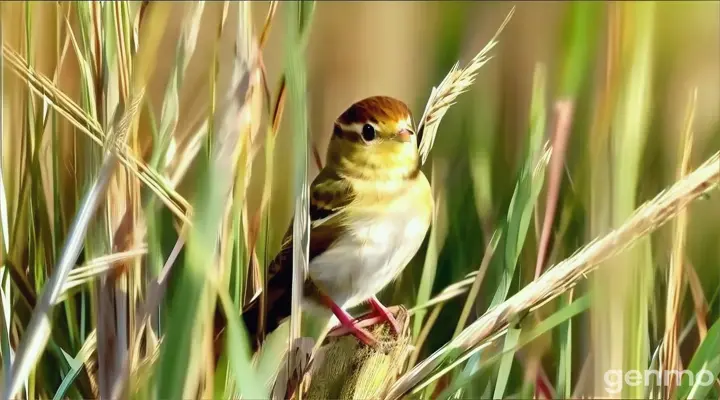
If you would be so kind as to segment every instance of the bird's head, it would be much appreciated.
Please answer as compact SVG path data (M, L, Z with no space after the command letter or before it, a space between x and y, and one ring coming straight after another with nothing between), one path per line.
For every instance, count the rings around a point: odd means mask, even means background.
M375 96L358 101L341 114L335 122L327 156L327 166L338 169L342 173L359 178L372 179L405 179L414 175L419 171L419 159L417 137L414 130L411 112L406 104L394 98L382 96Z

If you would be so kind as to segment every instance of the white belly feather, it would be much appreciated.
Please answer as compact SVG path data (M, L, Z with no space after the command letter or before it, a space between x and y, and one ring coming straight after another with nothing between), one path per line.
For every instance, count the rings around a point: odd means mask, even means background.
M385 210L385 215L374 214L372 218L359 216L351 221L347 232L325 252L312 260L309 266L310 277L322 287L333 300L344 309L357 305L373 296L394 279L410 261L421 245L428 229L430 220L423 208L419 210L412 207L394 207Z

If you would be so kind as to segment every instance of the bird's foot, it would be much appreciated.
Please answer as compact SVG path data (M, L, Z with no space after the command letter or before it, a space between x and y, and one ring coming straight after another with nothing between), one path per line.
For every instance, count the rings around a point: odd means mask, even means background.
M360 328L367 328L380 323L389 322L393 331L397 334L400 330L400 325L395 317L396 314L400 311L400 307L393 306L385 308L387 314L396 322L390 322L386 316L380 314L373 310L353 320L355 327ZM351 330L342 324L339 324L329 331L328 336L333 337L346 335L351 333Z
M364 344L370 346L375 346L377 343L377 339L371 334L361 326L361 322L352 318L348 313L336 304L329 297L323 296L323 300L340 322L340 324L329 332L327 336L339 336L349 334L351 334Z
M370 298L369 302L374 314L379 317L381 321L385 321L390 324L391 328L395 335L400 335L401 327L394 315L392 311L386 307L374 296Z
M371 346L377 345L377 339L364 328L367 326L371 326L379 321L357 320L351 320L349 324L344 323L342 322L331 330L330 331L327 336L330 337L344 336L350 334L354 336L360 341L366 345Z

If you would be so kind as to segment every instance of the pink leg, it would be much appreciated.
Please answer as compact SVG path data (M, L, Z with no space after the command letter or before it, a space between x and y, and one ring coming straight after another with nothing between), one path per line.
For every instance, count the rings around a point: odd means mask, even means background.
M369 299L370 305L375 313L381 317L381 319L387 321L391 326L393 330L396 335L400 333L400 325L390 311L374 296Z
M332 299L325 295L321 295L323 301L331 310L338 319L342 327L357 338L357 339L369 346L374 346L378 341L368 332L364 329L357 326L357 322L345 311L335 303Z

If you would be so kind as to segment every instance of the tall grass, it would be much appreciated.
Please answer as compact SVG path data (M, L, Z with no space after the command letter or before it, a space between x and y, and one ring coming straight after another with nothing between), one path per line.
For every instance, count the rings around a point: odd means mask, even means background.
M284 392L286 380L299 372L314 325L298 305L308 243L307 194L316 148L331 132L310 130L319 115L340 113L348 105L326 96L321 70L342 74L356 61L379 73L415 81L420 100L407 99L421 124L423 168L433 187L437 207L426 243L398 280L379 295L409 308L414 348L400 375L386 394L388 398L566 398L570 397L713 398L720 396L720 303L718 186L720 137L715 78L698 72L720 68L717 20L702 19L719 11L716 3L520 3L514 6L484 3L389 3L408 36L388 37L386 43L364 43L355 29L378 29L375 4L331 6L321 2L7 2L0 4L2 49L0 81L0 235L0 345L3 398L266 398ZM264 303L265 270L291 221L296 244L293 318L270 335L260 352L252 355L239 311L256 296ZM607 370L702 370L713 376L712 384L689 379L634 385L607 379ZM354 47L340 63L326 43ZM422 41L422 51L408 60L405 40ZM342 76L361 87L375 76ZM286 358L291 369L282 369L289 343L299 347ZM400 84L383 88L385 95L396 95ZM509 13L503 33L491 35Z

